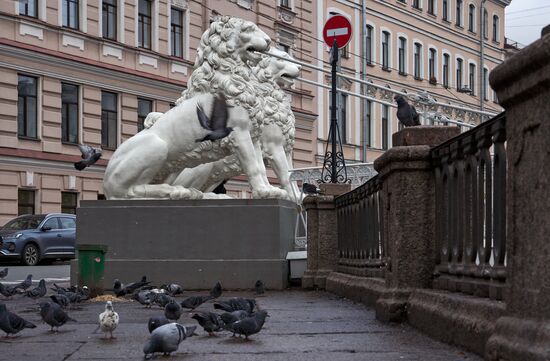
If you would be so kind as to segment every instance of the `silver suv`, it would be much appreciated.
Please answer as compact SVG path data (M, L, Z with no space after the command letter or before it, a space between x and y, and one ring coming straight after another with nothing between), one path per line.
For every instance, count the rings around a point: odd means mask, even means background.
M42 261L60 259L71 259L75 257L76 224L76 218L75 214L55 213L35 215L26 215L20 216L10 221L0 229L0 260L12 259L19 260L26 265L35 265Z

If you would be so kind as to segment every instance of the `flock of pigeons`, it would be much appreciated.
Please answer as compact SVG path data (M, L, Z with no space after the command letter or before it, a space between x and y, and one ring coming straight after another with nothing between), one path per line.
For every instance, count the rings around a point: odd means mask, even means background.
M251 299L236 297L225 300L217 300L223 293L221 282L217 281L208 294L190 296L179 302L175 298L183 294L183 288L176 284L169 284L158 287L151 286L144 275L140 281L124 285L118 279L114 281L113 292L116 297L130 298L149 308L155 306L162 308L164 313L149 318L147 326L151 336L144 346L143 350L146 358L157 353L168 355L177 350L180 343L188 337L195 335L197 325L185 326L177 323L185 309L193 311L192 318L211 336L217 332L230 331L233 337L242 335L246 338L261 331L268 314L265 310L261 310L255 299ZM54 283L51 290L55 293L49 296L50 302L39 302L41 319L51 327L51 332L57 332L59 328L68 322L78 322L67 314L66 310L70 309L71 305L88 300L91 296L87 287L72 286L68 288L60 287ZM9 286L0 283L0 293L7 299L17 295L38 300L46 296L47 292L45 281L41 279L37 287L30 289L32 282L32 275L28 275L26 279L18 284ZM36 328L36 325L9 311L4 303L0 303L0 329L6 333L6 337L17 334L26 328ZM111 301L107 301L103 312L99 315L97 328L94 333L100 330L110 339L114 338L113 333L117 327L120 319ZM222 313L199 311L194 311L199 306L212 300L214 310L224 311ZM259 279L254 286L256 294L262 294L266 291L263 282ZM0 270L0 279L7 276L8 269Z

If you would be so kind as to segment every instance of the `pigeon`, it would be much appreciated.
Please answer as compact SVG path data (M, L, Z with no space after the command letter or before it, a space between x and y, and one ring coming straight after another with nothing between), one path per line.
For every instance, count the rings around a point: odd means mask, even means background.
M7 277L8 273L8 268L4 268L3 270L0 270L0 279L2 279L6 277Z
M47 292L44 279L41 279L37 287L31 290L26 291L25 295L33 299L37 299L45 296Z
M307 183L303 183L302 188L304 193L309 194L318 194L320 193L320 189L316 186L313 184Z
M164 312L166 318L170 320L177 321L181 316L182 312L182 308L176 301L172 299L166 304Z
M68 299L70 303L79 303L89 298L85 295L79 292L66 291L64 288L58 288L57 292L58 292L59 295L63 295L64 296Z
M222 286L220 281L217 281L216 283L210 291L209 293L213 300L214 299L220 297L222 294Z
M11 312L8 311L5 304L0 304L0 329L5 332L7 338L11 334L15 335L25 328L34 328L37 326L32 323Z
M62 294L53 294L55 295L51 295L50 298L53 302L59 305L63 308L65 308L69 306L70 305L70 301L68 297L66 295Z
M161 286L161 289L163 289L171 296L175 296L183 293L183 289L180 285L172 283L172 284L165 285Z
M249 313L253 312L257 302L253 299L248 299L240 298L236 297L228 300L229 301L221 301L214 304L214 308L223 310L227 312L230 312L239 310L243 310Z
M210 335L208 336L213 336L215 332L223 330L224 323L220 315L210 312L198 312L193 314L191 318L195 319L203 329Z
M57 332L60 326L63 326L67 321L78 322L67 315L68 314L56 303L48 302L38 304L40 307L40 314L44 322L51 326L51 331ZM55 326L56 330L53 330Z
M147 276L143 276L141 280L142 281L134 282L130 283L126 285L122 285L122 283L117 279L115 279L114 284L113 291L117 297L120 297L128 294L132 294L135 291L149 284L151 282L147 282L146 277Z
M1 283L0 284L0 294L1 294L5 297L9 298L16 294L20 293L19 292L15 286L8 286Z
M235 322L225 327L238 335L244 335L248 341L248 336L258 333L262 328L265 321L266 317L269 317L266 311L259 311L253 315L244 319Z
M78 162L74 163L75 169L81 171L87 167L91 166L99 160L102 155L101 149L97 149L92 147L88 145L78 145L81 155L82 160Z
M151 333L151 337L144 346L143 350L146 358L149 355L154 355L154 353L162 353L165 355L170 355L170 353L176 351L180 343L188 337L190 337L194 332L197 326L185 326L175 323L170 323L157 328Z
M32 274L28 274L25 280L14 286L15 289L20 289L24 291L32 285Z
M152 297L154 297L154 296L151 291L141 291L139 292L134 294L132 298L137 301L141 304L147 307L151 307L152 303Z
M156 328L157 328L166 324L172 323L164 316L151 316L148 322L148 329L151 334Z
M255 291L255 292L257 295L264 294L265 292L265 287L263 281L259 280L257 280L254 287Z
M166 307L166 306L173 298L163 293L156 293L154 295L153 294L152 303L156 304L163 308Z
M105 311L99 315L99 327L101 331L105 333L105 338L107 338L106 334L110 332L110 339L114 338L112 332L117 328L119 321L119 317L118 313L114 311L113 306L111 301L107 301L105 307Z
M212 296L208 295L209 296L192 296L185 299L181 302L181 306L184 308L189 309L194 309L198 307L205 302L212 299Z
M395 99L398 105L397 110L397 117L401 124L402 124L406 127L411 126L415 126L420 125L419 117L414 106L411 106L402 95L397 95L393 98Z
M241 310L236 310L238 311L228 312L224 313L220 315L221 318L224 323L224 324L229 325L235 322L251 316L247 311Z
M205 129L210 131L204 138L195 140L196 142L200 142L209 140L214 141L228 136L233 129L231 127L227 127L228 113L228 107L224 96L221 94L215 97L210 118L205 114L200 104L197 104L197 115L200 125Z

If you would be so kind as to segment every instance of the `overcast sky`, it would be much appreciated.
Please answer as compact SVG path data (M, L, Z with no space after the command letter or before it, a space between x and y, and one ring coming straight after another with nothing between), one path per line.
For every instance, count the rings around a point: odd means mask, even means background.
M550 24L550 0L512 0L510 5L506 7L506 14L505 27L506 37L513 41L516 41L524 45L527 45L540 38L541 30L544 26Z

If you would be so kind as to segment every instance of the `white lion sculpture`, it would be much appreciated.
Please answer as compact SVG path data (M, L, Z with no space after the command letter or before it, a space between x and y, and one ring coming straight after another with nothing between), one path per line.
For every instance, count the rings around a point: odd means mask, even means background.
M195 64L196 68L188 81L194 91L184 99L180 99L175 107L159 117L157 122L120 145L109 161L104 177L104 191L108 199L146 198L195 199L204 197L203 193L195 189L172 184L183 169L195 167L200 164L216 161L235 154L247 177L255 198L287 198L286 192L266 183L265 168L258 165L251 133L258 137L259 118L255 118L260 109L256 101L252 69L261 59L259 52L269 50L270 38L253 23L236 18L224 17L220 21L214 22L202 36ZM227 125L234 129L228 137L212 142L195 142L210 132L200 125L196 110L198 105L208 114L212 108L216 93L223 93L229 105Z

